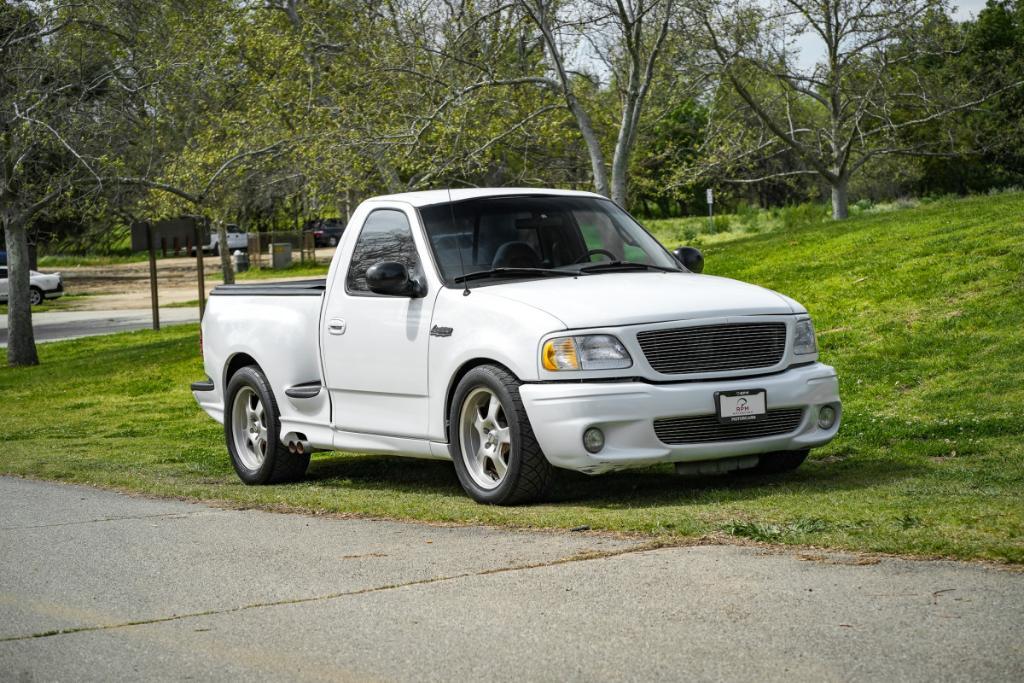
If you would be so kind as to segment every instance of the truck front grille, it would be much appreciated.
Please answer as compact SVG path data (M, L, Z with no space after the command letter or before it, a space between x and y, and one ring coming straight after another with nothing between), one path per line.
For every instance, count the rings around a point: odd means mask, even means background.
M665 374L699 373L764 368L774 366L782 360L786 346L786 325L782 322L765 323L738 323L643 331L637 334L637 340L648 362L655 371Z
M791 433L798 428L802 420L803 408L769 410L763 419L751 422L720 423L716 415L708 415L693 417L678 417L657 419L653 422L656 434L662 442L671 445L678 445L745 440Z

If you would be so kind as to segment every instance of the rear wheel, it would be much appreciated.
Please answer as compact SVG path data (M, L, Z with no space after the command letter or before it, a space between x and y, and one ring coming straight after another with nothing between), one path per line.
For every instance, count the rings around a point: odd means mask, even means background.
M30 296L29 298L31 306L37 306L41 305L44 301L44 296L42 290L37 287L33 286L30 289Z
M553 471L535 438L519 394L520 382L508 371L497 366L485 365L473 369L460 381L453 398L450 417L451 432L450 451L459 480L466 492L478 502L493 504L513 504L542 498L550 487Z
M224 428L226 440L233 466L243 482L250 485L269 484L300 480L304 476L310 460L309 454L292 454L280 441L279 412L268 382L262 372L254 366L246 366L234 374L229 381L226 395Z

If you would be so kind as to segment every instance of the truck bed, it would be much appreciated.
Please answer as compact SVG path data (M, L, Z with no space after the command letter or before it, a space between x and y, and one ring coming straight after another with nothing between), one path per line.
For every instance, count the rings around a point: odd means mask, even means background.
M317 424L329 424L329 409L326 396L295 402L286 393L289 388L321 381L319 333L322 300L326 290L326 277L285 282L220 285L212 290L202 323L205 370L215 388L196 396L203 408L218 420L223 420L226 373L237 355L243 355L245 363L255 363L265 375L277 400L283 422L298 419L310 420Z

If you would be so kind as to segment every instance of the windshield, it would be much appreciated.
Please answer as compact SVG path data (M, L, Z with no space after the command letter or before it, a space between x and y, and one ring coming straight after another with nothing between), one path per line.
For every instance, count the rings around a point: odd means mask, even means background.
M599 272L590 266L603 263L611 267L599 271L612 272L612 263L621 263L622 269L682 270L674 258L632 218L611 201L588 197L549 196L516 196L478 199L454 204L454 223L451 204L442 204L421 208L420 213L443 278L449 286L464 275L504 269L494 274L499 277L543 277L539 269L564 271L568 273Z

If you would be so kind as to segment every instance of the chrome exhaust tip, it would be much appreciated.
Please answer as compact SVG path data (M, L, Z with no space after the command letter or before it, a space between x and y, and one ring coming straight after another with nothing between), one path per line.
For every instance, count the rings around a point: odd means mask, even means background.
M306 438L304 434L295 432L290 432L283 437L282 441L287 447L290 454L295 455L299 455L312 454L314 450L313 446Z

